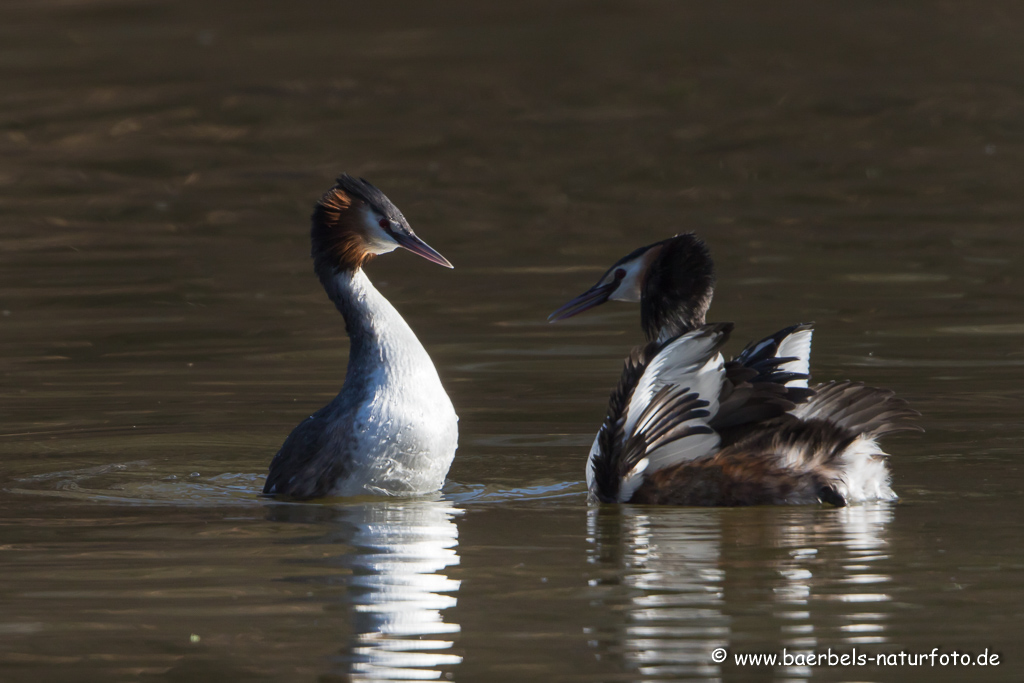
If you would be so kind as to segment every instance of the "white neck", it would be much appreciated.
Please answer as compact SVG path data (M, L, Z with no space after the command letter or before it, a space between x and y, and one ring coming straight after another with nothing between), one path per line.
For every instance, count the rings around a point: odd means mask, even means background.
M417 370L424 366L436 377L432 362L416 336L404 319L390 303L372 284L361 268L350 271L342 271L333 276L328 292L344 317L351 344L346 383L352 377L364 374L370 369L383 367L390 380L398 373L408 376L420 374Z
M333 432L332 437L344 442L338 448L348 453L352 463L352 474L336 486L335 495L352 495L366 492L396 494L434 491L441 487L457 447L457 417L430 358L409 326L395 308L376 290L363 272L359 269L332 274L324 285L345 319L351 342L348 368L343 388L333 403L333 411L344 428Z

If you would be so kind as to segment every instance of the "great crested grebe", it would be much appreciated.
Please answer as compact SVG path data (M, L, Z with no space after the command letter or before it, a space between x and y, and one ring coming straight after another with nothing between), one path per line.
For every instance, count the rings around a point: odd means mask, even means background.
M343 174L318 203L312 216L311 240L314 269L329 296L344 317L351 346L343 388L335 399L295 427L272 461L263 493L302 499L363 494L409 495L433 492L441 488L457 447L458 419L429 356L401 315L373 286L361 267L373 257L402 247L436 264L453 268L447 260L415 235L401 212L381 191L366 181Z
M750 345L732 361L725 361L719 350L734 329L731 323L705 324L714 288L713 263L705 243L689 232L636 250L613 265L592 288L552 313L549 321L563 320L609 300L641 302L641 321L648 343L632 350L589 455L586 475L591 498L604 502L719 506L736 505L829 503L840 507L851 502L896 499L878 438L894 431L920 429L909 421L919 415L889 391L847 381L831 382L808 389L811 326L798 324Z

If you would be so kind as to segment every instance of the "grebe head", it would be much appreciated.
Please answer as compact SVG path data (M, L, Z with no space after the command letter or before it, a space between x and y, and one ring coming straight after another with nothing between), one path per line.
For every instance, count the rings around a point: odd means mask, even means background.
M641 302L642 325L648 339L665 339L702 325L713 294L714 284L714 270L709 251L702 240L692 233L685 233L638 249L619 260L588 290L555 311L548 317L551 322L566 319L610 300L636 302Z
M336 181L336 185L320 199L312 216L312 254L317 272L324 276L336 271L357 269L377 255L387 253L402 247L430 261L449 268L453 267L450 262L416 235L401 212L381 191L365 180L343 174Z

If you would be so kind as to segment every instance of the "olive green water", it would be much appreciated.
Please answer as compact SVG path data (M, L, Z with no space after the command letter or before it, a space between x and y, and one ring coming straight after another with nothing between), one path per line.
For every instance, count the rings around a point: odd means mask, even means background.
M1024 396L1024 87L1024 10L1016 3L645 2L391 3L9 0L0 14L0 681L290 681L450 679L461 681L1016 681L1024 664L1022 400ZM587 508L582 464L623 358L640 336L636 308L612 303L562 325L547 325L546 314L590 285L609 263L636 247L691 228L706 237L718 262L719 284L711 319L737 321L732 348L797 321L815 321L814 378L853 378L894 389L922 412L926 433L889 440L898 504L789 509ZM420 235L457 265L450 272L401 252L373 262L369 275L406 317L431 353L461 417L461 445L443 495L419 500L363 500L287 506L258 496L267 463L291 428L339 390L347 355L343 324L310 272L307 219L313 203L341 170L363 175L386 191ZM917 653L998 652L995 667L740 667L733 653Z

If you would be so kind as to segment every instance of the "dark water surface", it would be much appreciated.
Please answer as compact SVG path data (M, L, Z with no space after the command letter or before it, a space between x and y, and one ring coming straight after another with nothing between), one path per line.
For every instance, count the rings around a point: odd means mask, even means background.
M1021 3L641 2L396 3L7 0L0 9L0 681L271 681L451 679L463 681L1016 681L1024 664L1024 480L1020 452L1024 387L1024 53ZM732 349L796 321L815 321L815 378L854 378L895 389L922 411L926 433L889 440L898 503L830 509L588 509L582 463L626 351L640 338L636 308L617 303L557 326L544 318L628 250L690 228L708 238L721 278L711 319L738 322ZM344 327L310 271L307 219L314 201L343 169L366 176L387 192L422 236L457 265L449 272L402 252L373 262L368 274L409 320L431 353L461 415L461 445L444 494L423 500L364 500L305 505L276 504L257 495L268 461L291 428L339 390L346 358ZM716 646L732 652L997 652L997 668L741 666L711 661Z

